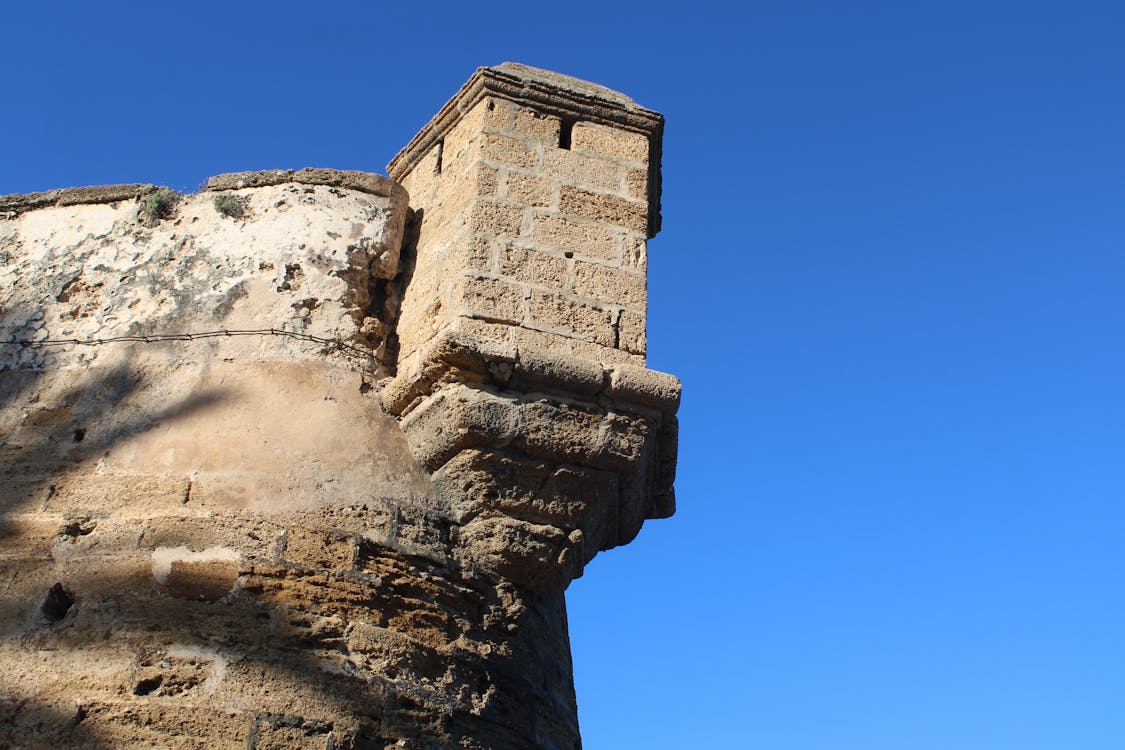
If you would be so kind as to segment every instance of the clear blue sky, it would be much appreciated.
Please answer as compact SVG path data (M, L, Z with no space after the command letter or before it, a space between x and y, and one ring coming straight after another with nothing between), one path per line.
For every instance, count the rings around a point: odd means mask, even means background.
M684 379L678 516L647 525L634 545L601 555L569 594L581 718L587 750L713 748L780 750L1121 750L1125 743L1125 14L1120 2L965 2L565 3L227 3L8 3L3 12L0 193L113 182L156 182L191 191L208 175L226 171L313 165L378 171L478 66L515 60L604 83L665 114L664 229L651 248L650 364Z

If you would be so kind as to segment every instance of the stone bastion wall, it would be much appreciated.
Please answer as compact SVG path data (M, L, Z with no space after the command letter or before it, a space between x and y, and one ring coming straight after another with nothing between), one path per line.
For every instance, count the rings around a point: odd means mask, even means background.
M672 514L679 381L645 368L646 240L659 229L660 116L601 86L512 63L480 69L388 167L391 177L321 168L214 176L195 196L146 185L121 185L0 198L0 747L339 748L580 748L563 591L597 553L631 541L645 520Z

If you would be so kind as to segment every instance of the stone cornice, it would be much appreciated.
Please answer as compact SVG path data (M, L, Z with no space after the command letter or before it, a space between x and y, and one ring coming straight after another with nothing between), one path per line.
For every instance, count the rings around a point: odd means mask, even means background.
M648 202L650 207L648 237L655 236L661 225L660 201L661 191L661 146L664 120L661 114L636 104L632 99L605 87L578 79L516 63L506 62L498 66L479 68L470 79L388 164L388 174L399 182L461 118L486 96L501 98L568 121L582 121L606 125L644 134L649 140Z

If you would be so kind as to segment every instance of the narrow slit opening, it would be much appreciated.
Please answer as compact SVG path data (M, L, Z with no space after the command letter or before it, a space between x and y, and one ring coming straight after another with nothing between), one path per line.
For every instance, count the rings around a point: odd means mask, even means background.
M435 174L441 174L442 170L444 139L438 139L435 149Z
M572 136L573 128L575 124L575 120L568 118L563 118L560 123L559 140L559 149L571 150Z

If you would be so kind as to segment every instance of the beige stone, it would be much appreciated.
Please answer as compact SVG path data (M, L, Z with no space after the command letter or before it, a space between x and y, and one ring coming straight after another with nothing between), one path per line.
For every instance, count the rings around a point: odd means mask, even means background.
M598 259L609 262L620 262L620 251L616 244L617 236L613 230L603 225L576 221L558 216L543 214L535 214L532 220L531 231L531 241L536 245L588 258Z
M566 297L559 294L532 290L529 300L530 324L558 331L566 331L577 337L607 346L614 345L614 313Z
M647 342L646 333L646 324L644 316L627 310L621 313L619 324L619 346L626 351L637 354L645 354Z
M643 274L577 261L574 268L574 282L573 291L577 296L591 298L606 303L620 305L643 313L646 308L647 300L646 278Z
M570 263L567 259L536 250L508 245L499 250L499 272L504 276L519 282L561 291L567 287Z
M663 118L608 88L508 62L480 70L388 167L393 177L318 169L234 173L213 178L202 195L177 196L174 211L152 213L145 205L155 185L106 186L0 198L0 341L0 462L0 747L571 748L580 746L563 592L599 552L629 542L647 520L673 513L679 382L644 368L645 235L659 224L659 183L646 168L647 147L658 148ZM558 145L562 120L575 122L569 150Z
M512 171L507 177L507 199L514 203L528 206L543 207L551 206L557 203L558 188L549 180L544 178Z
M523 214L521 207L479 200L472 205L467 227L469 232L478 232L515 238L522 234Z
M523 287L498 279L483 277L471 277L463 280L461 300L465 313L492 321L505 322L517 324L524 319L524 303L525 291Z
M606 192L620 192L622 180L627 168L616 162L591 154L585 154L569 150L556 149L544 152L541 174L548 174L566 185L574 186Z
M626 200L612 195L591 192L563 185L560 195L559 209L563 214L622 227L636 231L644 231L647 224L647 206L643 203Z
M548 147L557 147L559 140L560 121L557 116L549 115L527 108L519 107L514 110L509 130L521 136L533 138L542 141Z
M526 142L506 135L495 133L486 133L481 136L481 153L483 158L498 165L509 166L524 169L533 169L538 166L539 157L534 148Z
M574 125L572 137L572 148L579 151L583 150L636 162L646 162L648 157L648 138L642 134L591 123L581 122Z

